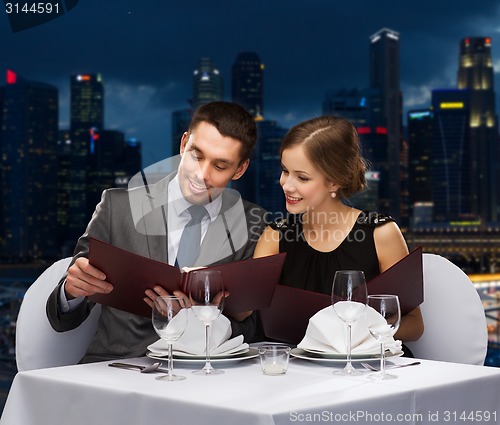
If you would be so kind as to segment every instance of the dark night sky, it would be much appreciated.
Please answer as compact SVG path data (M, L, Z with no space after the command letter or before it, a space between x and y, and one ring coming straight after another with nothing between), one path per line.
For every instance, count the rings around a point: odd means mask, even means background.
M67 14L43 25L16 33L12 32L6 14L0 14L0 68L2 85L6 68L13 69L28 79L55 84L60 90L60 123L63 128L69 126L69 75L73 73L102 72L106 93L106 127L124 130L126 135L143 141L144 166L168 156L170 141L170 115L173 110L186 108L192 93L192 72L199 57L210 57L224 75L226 99L230 98L230 69L240 51L256 51L265 65L265 117L276 120L287 128L306 118L321 114L321 104L326 89L364 87L368 86L368 37L385 26L400 33L401 79L405 110L428 106L431 89L455 87L459 41L468 36L492 36L497 92L500 82L500 3L496 0L463 1L459 0L354 0L341 2L336 0L214 0L210 2L193 0L80 0L79 4Z

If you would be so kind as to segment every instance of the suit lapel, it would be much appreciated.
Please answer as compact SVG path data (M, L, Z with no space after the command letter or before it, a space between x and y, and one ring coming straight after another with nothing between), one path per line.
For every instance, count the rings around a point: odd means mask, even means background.
M196 263L198 265L210 265L230 256L234 256L235 252L239 250L248 240L248 234L245 214L242 202L238 193L230 189L225 189L222 195L223 196L221 210L217 217L209 226L201 247L200 255Z
M159 261L168 263L167 235L168 227L167 223L168 211L168 196L167 192L168 184L173 175L170 175L153 185L149 186L149 193L146 193L142 203L142 223L148 246L148 251L151 258Z

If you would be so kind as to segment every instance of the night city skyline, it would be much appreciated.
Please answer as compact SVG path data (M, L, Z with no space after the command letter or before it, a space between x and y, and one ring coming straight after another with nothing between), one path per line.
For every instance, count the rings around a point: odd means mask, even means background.
M0 17L0 32L2 37L0 75L10 68L29 79L55 85L59 90L59 128L69 127L69 75L81 73L101 73L106 88L105 128L123 130L127 138L135 137L143 143L143 162L145 166L165 158L171 150L171 112L189 107L188 99L192 98L192 74L199 59L207 56L220 69L225 87L225 99L230 100L231 65L241 51L256 51L264 64L264 94L265 118L275 120L282 126L288 128L304 119L321 114L321 106L327 90L367 86L369 36L385 26L396 31L401 35L400 53L404 116L408 110L429 107L431 89L456 87L459 41L468 36L492 36L492 54L495 67L495 84L498 88L500 56L495 38L499 31L500 8L495 1L483 1L480 7L472 7L466 2L420 2L416 4L401 4L395 1L381 2L357 1L346 4L333 4L325 1L301 2L254 2L251 7L223 0L213 7L197 1L168 5L153 0L146 6L136 1L108 1L103 5L91 0L83 0L67 14L43 25L12 34L5 14Z
M177 145L198 99L194 87L203 67L217 68L215 90L222 90L223 100L232 101L238 88L247 82L248 63L254 59L262 73L251 82L260 103L250 112L257 117L258 141L251 167L234 186L246 198L273 212L284 211L284 197L279 181L280 169L279 146L287 130L301 121L328 113L343 115L357 126L364 154L374 165L367 174L369 189L350 200L355 208L393 214L410 249L421 246L425 252L445 256L467 273L485 299L500 297L500 138L498 134L498 109L500 105L500 3L496 0L469 1L451 0L409 2L398 0L355 0L340 3L329 0L182 1L148 0L65 0L65 14L42 25L14 32L7 13L0 13L0 186L3 190L0 205L0 360L0 411L15 369L15 322L24 292L50 263L71 254L105 187L126 186L130 176L146 168L178 153ZM500 341L498 318L493 317L490 340ZM471 81L480 73L486 86L477 89ZM481 115L480 124L472 125L474 114Z

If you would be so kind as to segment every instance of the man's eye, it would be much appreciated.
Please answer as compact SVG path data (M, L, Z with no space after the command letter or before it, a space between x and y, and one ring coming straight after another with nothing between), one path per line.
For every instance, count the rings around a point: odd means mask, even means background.
M199 161L203 158L199 155L197 155L195 151L191 151L191 156L194 160Z

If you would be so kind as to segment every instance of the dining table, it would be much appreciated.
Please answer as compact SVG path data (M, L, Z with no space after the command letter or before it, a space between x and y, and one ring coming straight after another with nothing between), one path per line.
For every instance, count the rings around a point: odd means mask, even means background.
M15 377L0 421L0 425L144 425L148 424L191 425L265 425L301 423L349 423L364 424L385 423L408 424L500 424L500 369L489 367L419 359L420 365L389 370L398 377L390 380L372 380L374 373L355 361L355 367L364 372L358 376L343 376L333 373L343 367L345 362L335 359L323 359L291 356L286 374L274 376L263 374L258 357L249 355L242 358L215 359L214 365L226 373L212 376L198 376L190 373L204 364L197 359L176 359L174 363L175 374L184 374L187 379L180 381L163 381L154 379L159 373L142 373L138 371L109 367L110 361L50 368L19 372ZM119 360L136 365L150 365L156 360L146 357ZM402 357L390 357L387 365L407 364L416 360ZM369 363L378 367L378 362L374 360Z

